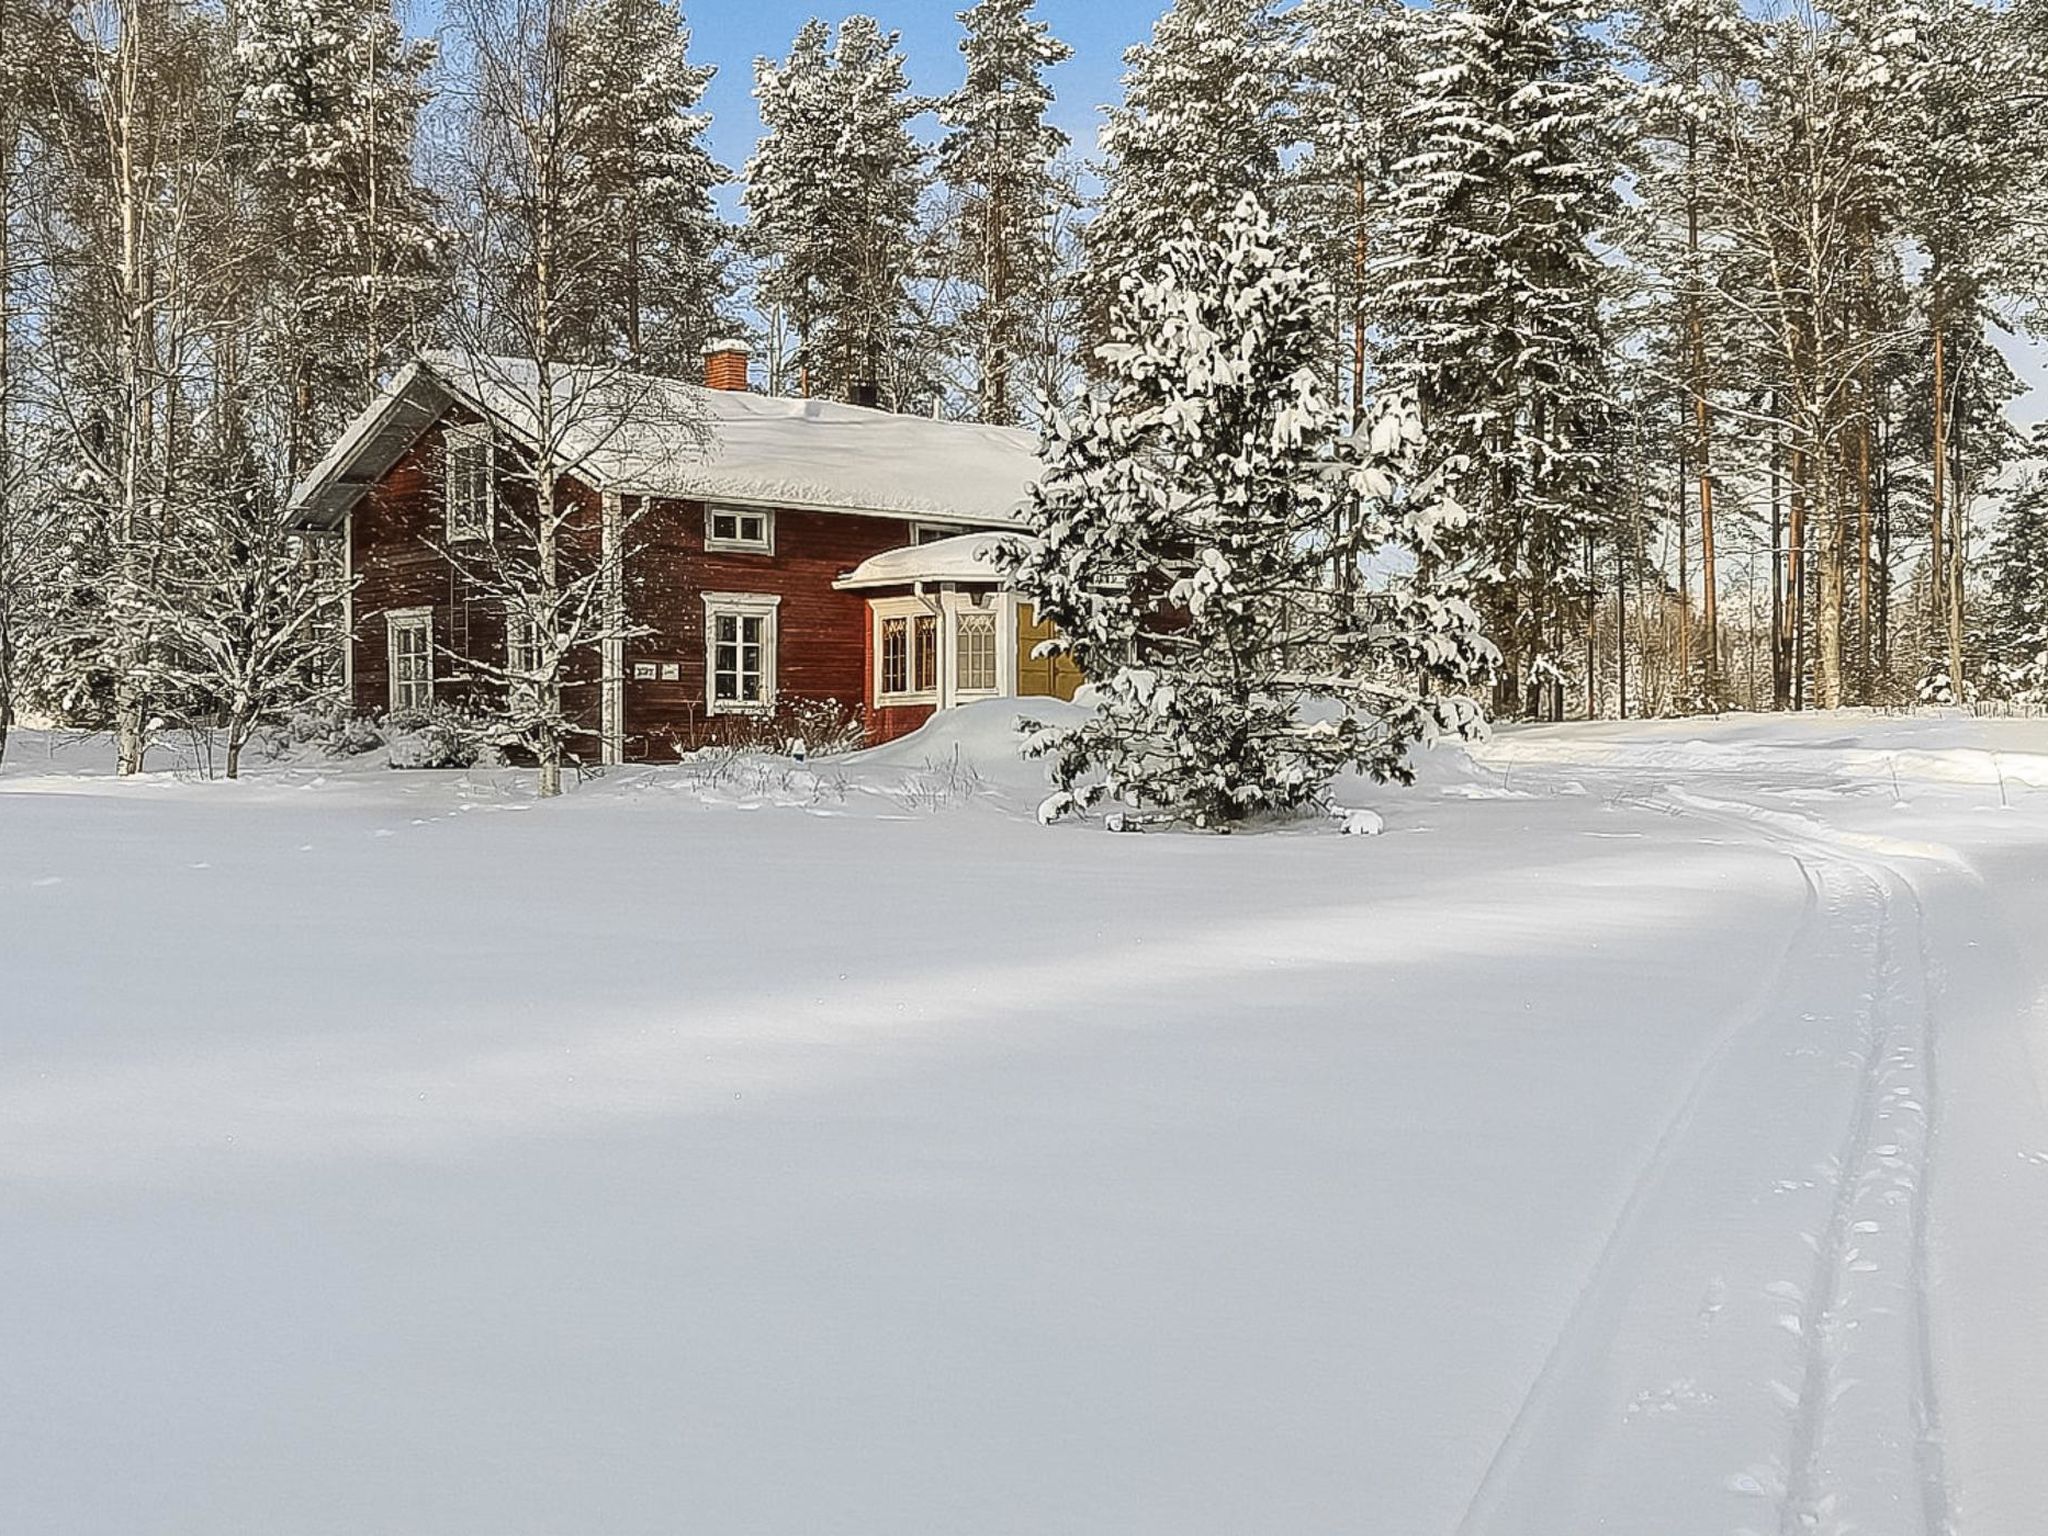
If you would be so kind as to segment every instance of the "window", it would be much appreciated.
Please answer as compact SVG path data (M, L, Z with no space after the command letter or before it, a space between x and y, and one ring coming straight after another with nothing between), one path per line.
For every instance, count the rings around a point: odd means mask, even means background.
M997 688L997 657L996 616L994 611L962 610L956 614L956 687L960 692L993 691Z
M389 668L389 704L393 711L416 710L430 706L433 698L432 608L387 611L387 653Z
M884 616L880 622L878 694L885 696L927 695L938 689L938 619L927 611Z
M715 506L707 507L705 546L707 550L773 553L773 520L771 511Z
M508 614L506 622L506 667L508 672L515 674L530 674L538 670L540 663L540 633L537 621L517 614Z
M772 707L775 691L776 619L777 597L746 594L705 594L706 622L706 663L708 704L711 713L764 712Z
M938 685L938 621L933 615L921 614L912 617L912 644L914 664L913 684L917 691L935 690Z
M451 426L444 432L443 447L445 486L446 536L450 543L491 537L494 453L487 429L480 426Z
M883 694L901 694L909 691L908 617L893 617L882 620L881 671L879 691Z
M949 526L924 523L913 523L911 531L912 535L911 542L912 546L920 546L956 536L961 530Z

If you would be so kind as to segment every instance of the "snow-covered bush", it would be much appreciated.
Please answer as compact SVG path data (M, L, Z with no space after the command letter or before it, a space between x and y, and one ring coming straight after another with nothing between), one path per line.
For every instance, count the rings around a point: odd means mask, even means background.
M1973 702L1977 691L1965 680L1958 689L1945 662L1931 661L1922 675L1916 687L1916 698L1922 704L1944 706Z
M1341 769L1406 782L1408 746L1420 738L1478 733L1484 721L1467 687L1485 678L1497 656L1460 589L1444 580L1440 537L1464 516L1418 468L1421 420L1410 398L1385 399L1356 431L1323 386L1332 297L1301 260L1283 253L1264 207L1248 195L1213 239L1187 225L1147 281L1125 283L1113 343L1100 350L1106 376L1070 411L1049 413L1030 516L1038 539L1009 556L1015 588L1034 603L1097 689L1095 717L1072 729L1036 732L1032 747L1052 758L1055 792L1041 809L1047 819L1109 799L1211 828L1318 804Z
M310 746L332 756L356 756L375 750L386 742L377 720L355 712L343 699L329 699L309 701L287 714L270 733L273 751L277 756L298 747Z
M859 750L866 745L865 720L862 708L831 698L779 697L772 713L756 716L728 716L720 723L719 744L724 749L803 758L833 756Z
M437 705L421 710L396 712L383 718L382 727L389 767L397 769L461 768L503 765L503 727L485 716L452 706Z

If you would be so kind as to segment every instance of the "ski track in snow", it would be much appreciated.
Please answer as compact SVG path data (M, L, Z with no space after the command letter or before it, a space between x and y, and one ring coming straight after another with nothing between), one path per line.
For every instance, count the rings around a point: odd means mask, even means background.
M1816 925L1820 893L1809 866L1802 860L1799 865L1806 887L1798 923L1751 1004L1719 1035L1693 1076L1687 1092L1662 1129L1651 1152L1636 1173L1629 1192L1542 1367L1524 1395L1458 1526L1458 1536L1478 1536L1499 1516L1513 1469L1528 1452L1536 1412L1562 1375L1575 1369L1585 1345L1598 1326L1596 1304L1602 1287L1617 1264L1624 1238L1644 1207L1653 1199L1658 1179L1695 1118L1719 1065L1743 1033L1769 1018L1778 985Z
M1937 1043L1924 908L1909 874L1893 862L1845 851L1818 822L1804 835L1785 817L1759 818L1751 808L1673 790L1673 803L1760 830L1811 873L1814 860L1866 882L1879 901L1872 982L1864 1015L1861 1068L1854 1109L1832 1168L1835 1203L1816 1247L1814 1269L1799 1321L1805 1364L1786 1461L1789 1473L1779 1520L1782 1535L1860 1528L1837 1518L1842 1494L1830 1487L1832 1466L1878 1463L1900 1443L1887 1410L1906 1414L1924 1536L1950 1536L1952 1529L1934 1366L1928 1280L1928 1213L1936 1132ZM1901 1318L1867 1294L1884 1270L1877 1239L1886 1236L1891 1257L1903 1259L1908 1316ZM1904 1404L1873 1404L1860 1427L1837 1409L1851 1394L1875 1395L1886 1382L1908 1384ZM1863 1358L1888 1352L1908 1358L1881 1362L1862 1379L1853 1374ZM1907 1208L1904 1256L1898 1256L1898 1206ZM1901 907L1912 932L1909 947L1899 943Z
M1954 1536L1936 1387L1928 1282L1928 1201L1934 1144L1936 1027L1921 899L1911 879L1897 864L1846 844L1821 823L1670 787L1636 790L1635 803L1706 820L1769 845L1795 864L1807 888L1799 921L1747 1006L1716 1039L1642 1165L1541 1369L1532 1381L1458 1524L1459 1536L1552 1532L1550 1505L1539 1485L1565 1453L1537 1428L1548 1411L1558 1420L1551 1439L1603 1432L1560 1400L1601 1374L1596 1358L1631 1285L1651 1282L1629 1273L1668 1194L1665 1187L1730 1059L1786 1023L1787 979L1810 969L1826 939L1867 945L1866 976L1852 1036L1855 1087L1838 1141L1826 1164L1829 1198L1824 1225L1796 1234L1811 1251L1804 1283L1773 1282L1766 1292L1792 1307L1778 1322L1797 1342L1796 1381L1778 1388L1786 1412L1781 1444L1757 1443L1755 1460L1729 1473L1727 1489L1774 1505L1777 1536L1880 1530ZM1639 1393L1625 1409L1612 1401L1598 1421L1611 1436L1647 1400L1672 1409L1702 1395L1694 1377L1678 1375L1671 1387ZM1752 1522L1718 1528L1744 1536L1766 1535ZM1673 1518L1705 1513L1680 1499Z

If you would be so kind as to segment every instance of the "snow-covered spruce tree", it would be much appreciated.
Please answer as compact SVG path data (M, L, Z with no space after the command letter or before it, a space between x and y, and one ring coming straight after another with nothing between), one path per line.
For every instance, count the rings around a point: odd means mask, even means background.
M826 28L815 20L802 27L786 62L758 62L756 94L766 131L747 167L744 199L750 220L748 236L765 264L756 299L785 313L796 333L806 391L895 397L903 371L902 342L911 317L907 286L924 175L923 155L907 127L921 106L910 94L897 38L868 16L848 16L828 52Z
M416 176L417 138L434 46L406 38L388 0L271 0L230 10L234 20L235 165L246 191L254 255L244 264L252 276L258 366L275 381L284 447L283 479L294 479L374 391L384 366L417 344L417 326L446 296L445 239L434 200Z
M1144 277L1125 280L1101 383L1048 423L1031 517L1037 542L1012 554L1013 579L1100 690L1095 717L1070 730L1041 733L1036 748L1052 756L1056 790L1040 812L1047 819L1109 798L1211 829L1316 803L1337 771L1353 766L1379 779L1405 779L1407 746L1426 735L1476 731L1481 712L1461 690L1485 672L1493 655L1468 604L1404 579L1355 599L1339 593L1332 566L1401 551L1430 562L1459 515L1427 484L1408 480L1421 432L1412 405L1392 403L1354 437L1322 380L1331 297L1298 256L1281 252L1266 211L1249 195L1213 236L1186 225Z
M596 233L616 274L595 290L602 308L591 322L636 364L672 376L689 374L715 330L727 290L722 257L725 230L713 206L713 190L730 177L703 144L709 118L698 109L715 69L690 63L690 30L674 0L584 0L569 20L571 125L597 200Z
M1456 553L1470 565L1487 631L1505 653L1495 701L1504 712L1556 715L1562 709L1562 689L1536 680L1539 661L1571 667L1586 598L1579 572L1603 503L1600 473L1608 398L1601 315L1604 274L1594 241L1614 208L1615 154L1610 135L1619 86L1589 34L1585 0L1446 0L1418 19L1421 97L1412 110L1417 149L1395 169L1401 189L1388 253L1388 342L1396 373L1418 389L1432 453L1473 520L1456 538Z
M2048 702L2048 464L2037 461L2010 490L1999 518L1989 558L1992 576L1989 597L1990 681L2009 696L2030 703ZM2036 431L2036 452L2048 448L2048 432Z
M1045 119L1053 98L1043 73L1072 54L1032 13L1034 0L981 0L958 16L967 32L960 45L966 61L966 80L938 109L949 130L939 149L937 173L958 199L951 237L953 264L972 290L961 323L974 364L976 416L986 422L1008 426L1016 421L1018 382L1042 376L1045 367L1031 355L1038 338L1031 323L1058 277L1057 220L1071 193L1054 164L1069 140Z
M1920 276L1930 365L1925 376L1933 501L1930 546L1941 654L1930 663L1952 679L1966 676L1966 565L1973 502L1995 478L2012 443L2001 410L2018 387L1987 330L1997 300L2039 285L2043 273L2038 230L2044 210L2041 140L2033 124L2048 89L2048 66L2010 8L1966 0L1924 9L1887 0L1864 25L1867 52L1887 68L1875 109L1888 115L1882 131L1894 144L1906 224L1925 259ZM1914 46L1900 47L1891 38L1903 30Z
M1291 135L1286 123L1287 73L1284 39L1268 0L1177 0L1155 25L1151 39L1125 52L1124 101L1110 108L1101 137L1102 189L1096 216L1087 228L1083 326L1090 343L1106 338L1124 277L1146 274L1186 221L1203 230L1217 230L1246 193L1268 198L1280 174L1283 148Z

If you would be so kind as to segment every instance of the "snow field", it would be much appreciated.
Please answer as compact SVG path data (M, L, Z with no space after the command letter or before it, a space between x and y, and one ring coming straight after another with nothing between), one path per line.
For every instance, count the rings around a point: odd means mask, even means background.
M1009 719L972 709L942 728L842 762L725 761L619 773L538 807L517 774L410 774L280 763L240 785L93 777L80 750L33 741L0 774L0 1529L46 1532L1428 1532L2033 1531L2048 1488L2031 1445L2048 1405L2040 1267L2048 1258L2037 900L2048 891L2048 796L1937 774L1944 753L2042 753L2041 727L1918 722L1684 724L1697 753L1659 727L1506 732L1473 756L1431 754L1417 791L1344 787L1385 816L1384 835L1130 836L1031 824L1038 769L1011 759ZM1897 799L1860 752L1930 764Z

